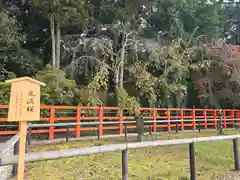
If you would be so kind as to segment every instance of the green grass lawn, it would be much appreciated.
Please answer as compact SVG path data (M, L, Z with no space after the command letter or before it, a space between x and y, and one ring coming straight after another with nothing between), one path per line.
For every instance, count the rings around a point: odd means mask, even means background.
M102 154L83 156L54 160L36 162L27 164L26 173L26 179L29 180L121 180L121 152L111 152ZM147 180L149 176L151 180L180 180L189 179L189 170L188 145L178 145L176 146L172 146L148 148L132 150L129 150L128 155L129 164L128 168L129 174L129 180ZM230 173L234 168L232 144L232 140L228 140L224 141L219 141L204 143L199 143L195 145L196 156L197 180L214 180L218 177ZM124 138L114 138L116 139L100 140L94 140L71 142L63 144L48 145L33 147L28 150L30 152L34 152L82 147L125 142ZM145 136L145 140L162 139L191 138L191 137L210 136L216 135L216 132L202 132L200 133L190 133L168 134ZM225 134L235 134L240 133L239 131L225 131ZM129 137L128 142L135 141L136 137Z

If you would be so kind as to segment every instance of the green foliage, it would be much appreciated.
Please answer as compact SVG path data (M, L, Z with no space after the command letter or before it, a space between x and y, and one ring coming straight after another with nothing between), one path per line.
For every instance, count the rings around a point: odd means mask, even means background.
M131 75L135 78L136 86L140 91L140 94L147 97L149 104L150 107L154 106L156 104L157 100L157 92L156 94L157 86L157 81L158 81L157 77L152 76L147 70L147 66L142 63L136 62L138 63L133 64L133 65L130 69L130 71Z
M126 91L126 90L120 87L117 87L116 90L116 94L118 105L121 109L127 109L130 114L132 114L136 112L136 110L140 108L140 105L135 97L130 97Z
M226 27L227 31L224 34L226 38L227 43L230 44L235 44L239 45L240 43L240 39L239 35L240 31L240 24L238 23L239 21L240 10L240 6L239 1L231 0L237 2L235 3L232 2L230 5L225 6L225 10L229 17L229 19L228 23ZM234 27L234 28L231 27L235 26Z
M213 62L211 68L211 69L203 74L198 76L199 83L196 83L196 87L198 90L199 94L199 98L201 101L201 103L212 107L216 107L219 106L223 108L228 108L239 107L240 105L240 100L238 90L239 92L239 84L237 76L238 76L236 69L239 66L232 65L233 69L225 65L215 66ZM232 71L231 75L229 72Z
M188 48L185 42L180 39L176 39L178 40L173 40L170 44L157 48L151 54L149 59L141 62L137 62L131 66L130 71L130 76L134 77L134 81L136 86L140 91L140 95L146 97L148 100L150 108L155 105L160 104L168 106L171 105L175 106L179 106L183 103L186 98L187 92L187 85L188 87L187 79L191 71L200 71L202 62L199 58L197 62L192 62L191 59L195 52L194 49Z
M83 19L82 18L82 17L86 17L86 12L84 8L85 2L84 4L84 0L77 0L73 1L65 0L52 1L46 0L32 0L33 5L39 6L44 15L48 16L49 17L53 17L60 20L61 22L61 24L63 24L71 22L75 22Z
M202 64L205 68L201 67L201 65L198 65L201 70L197 72L193 73L191 78L195 81L195 87L198 92L198 96L202 105L205 105L209 107L217 107L219 106L223 108L228 108L239 107L240 103L239 92L238 94L239 88L239 79L238 81L239 73L238 71L239 67L239 62L234 60L230 60L225 57L229 57L229 53L223 46L219 44L219 50L221 51L220 55L214 56L206 56L207 53L205 53L205 59L210 59L207 61L205 60ZM211 49L211 46L207 47Z
M26 0L23 5L20 1L13 0L11 3L3 2L5 10L0 12L0 75L2 80L17 76L36 76L40 80L48 84L42 91L42 103L48 100L55 100L57 104L76 104L90 106L99 106L104 105L98 92L110 91L116 93L118 103L120 107L130 109L131 112L141 105L152 107L156 105L167 106L179 106L186 104L189 85L193 85L200 79L207 79L209 83L198 87L199 97L203 104L212 104L227 103L240 104L238 90L234 85L239 84L236 78L238 74L234 74L235 78L226 76L231 68L221 65L222 60L217 62L209 55L211 51L206 46L215 36L218 40L221 34L231 34L228 30L224 32L224 27L231 29L238 18L239 7L231 2L228 7L222 5L222 1L214 0L209 1L199 0L172 0L162 1L140 0L87 0L58 0L54 1L44 0ZM47 66L41 71L43 64L41 58L44 59L44 64L50 63L51 46L50 41L55 39L55 37L50 38L49 18L54 25L56 37L56 47L56 61L68 67L75 81L67 79L64 71ZM125 88L116 88L119 84ZM146 35L152 39L145 39ZM80 88L76 87L75 80ZM230 14L235 16L227 18Z
M24 39L18 34L19 28L16 19L10 17L8 13L9 12L4 11L0 13L0 55L1 53L0 60L0 78L1 80L5 80L7 79L15 76L15 75L13 71L12 73L13 67L9 66L13 63L15 63L15 64L19 62L18 55L16 48L20 43L20 41Z
M3 105L7 105L9 101L10 95L10 93L11 85L7 83L1 82L0 83L0 90L1 88L0 95L0 104Z
M90 106L96 107L104 105L103 104L97 93L100 91L106 92L104 91L106 91L108 87L109 73L108 68L104 65L102 65L99 71L93 76L88 85L80 89L79 94L79 96L80 100L79 105ZM95 114L96 116L96 111L92 110L83 110L83 113L86 114L92 115Z
M146 5L152 0L107 0L109 1L101 0L92 0L88 1L88 6L90 10L90 14L88 14L98 22L102 22L102 24L112 24L117 21L124 23L130 20L131 21L133 22L134 20L138 22L139 17L135 16L141 10L142 6L142 5Z
M167 35L169 38L173 39L179 37L186 39L190 36L196 27L200 27L199 28L196 34L197 36L201 35L206 36L210 38L219 36L224 30L224 25L227 24L227 17L225 13L222 5L222 1L214 0L210 2L203 0L169 0L165 1L160 1L156 2L155 7L150 9L145 12L146 21L149 22L146 29L149 36L152 32L159 32L163 35Z
M109 73L108 69L106 65L102 65L104 66L101 66L99 71L95 74L91 81L88 85L89 86L87 86L90 91L98 92L96 91L101 90L106 91L108 87Z
M2 11L0 14L0 55L1 53L0 60L0 80L4 80L9 79L15 77L15 75L20 76L31 76L31 75L36 73L39 68L41 68L42 62L39 58L28 50L22 47L22 43L25 39L24 35L20 33L20 28L18 24L17 20L9 15L10 13L6 11Z
M76 86L75 81L67 79L64 71L51 67L53 66L48 65L41 71L40 71L36 74L36 78L40 81L46 83L46 87L43 87L41 91L42 93L42 98L43 102L45 102L49 100L56 100L58 104L63 104L67 105L68 104L72 104L75 98L75 94Z
M3 11L1 12L0 13L0 23L1 21L0 28L1 32L0 30L1 45L5 45L7 47L1 46L1 50L5 50L10 47L14 44L18 44L19 42L20 41L24 39L24 37L21 37L18 33L19 29L20 30L18 25L17 24L17 20L12 17L10 17L8 12L7 11Z

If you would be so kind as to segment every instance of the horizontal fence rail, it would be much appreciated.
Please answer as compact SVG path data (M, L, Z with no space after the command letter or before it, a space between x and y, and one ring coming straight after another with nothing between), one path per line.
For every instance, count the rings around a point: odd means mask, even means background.
M105 134L114 134L123 135L126 122L129 122L127 128L128 131L136 129L136 124L134 124L134 115L130 114L126 109L122 109L118 107L98 107L76 106L41 106L41 118L36 124L52 124L52 125L35 127L31 132L32 134L47 133L49 137L49 140L53 140L58 133L65 133L68 131L74 133L76 137L85 136L99 130L99 136L103 136ZM195 108L191 109L187 108L141 108L140 111L146 123L151 123L152 132L165 131L170 132L176 130L176 125L182 130L196 129L200 126L204 129L209 129L217 128L217 121L222 117L223 128L234 127L235 124L240 124L240 110L234 109L222 109L220 114L220 109L199 109ZM8 105L0 105L0 135L12 135L18 133L19 125L20 124L7 122ZM70 128L55 126L53 125L59 123L77 123ZM99 123L99 128L94 124L95 123Z
M19 132L4 143L1 144L0 149L0 163L3 157L10 155L8 154L18 154L19 148L19 146L20 132ZM6 166L0 166L0 170L1 178L4 179L8 179L17 175L18 164L12 164L12 165ZM29 125L28 124L27 129L29 128Z
M1 161L5 156L9 156L9 154L13 154L17 155L19 152L19 148L20 132L19 132L4 143L1 144L0 149L0 163L1 165ZM0 178L7 179L8 179L17 175L18 165L16 164L12 164L12 166L7 166L3 167L2 168L0 164L0 174L3 175L5 176ZM29 130L30 126L30 124L28 124L27 127L27 131ZM11 170L11 174L7 173ZM28 145L27 141L26 143L26 147ZM2 173L4 174L1 174Z
M15 145L19 140L19 135L20 135L19 133L14 136L0 147L0 159Z
M17 134L12 137L0 146L0 159L16 144L19 142L20 136L20 132L17 133ZM27 131L30 127L30 124L27 125Z
M149 141L133 143L117 144L105 145L99 146L95 146L83 148L76 148L65 150L60 150L44 152L27 153L25 156L25 162L29 162L54 159L65 158L69 157L86 155L102 153L109 152L118 151L122 151L122 180L128 180L128 161L127 154L128 150L132 149L152 147L166 146L175 145L189 144L189 152L190 174L191 180L196 180L195 154L194 145L196 143L213 141L226 140L233 140L233 147L234 161L235 169L239 171L238 139L240 135L229 135L227 136L217 136L207 137L193 138L185 139L165 140ZM11 156L6 156L1 159L1 165L9 165L18 163L18 155L13 155Z
M66 133L65 136L67 143L69 140L69 135L70 137L69 130L72 126L81 125L95 125L97 128L97 138L100 139L100 125L105 125L118 124L121 122L84 122L80 122L78 123L64 123L46 124L33 124L29 123L28 126L27 140L29 145L31 145L32 138L31 135L33 130L32 129L32 128L51 127L67 127ZM124 126L124 130L125 140L127 140L128 132L128 125L133 123L133 121L126 121L122 122ZM147 126L149 134L152 134L152 125L153 121L146 121L145 119L144 124L145 129ZM198 133L199 131L200 133L201 129L200 123L202 120L200 119L195 121L197 122ZM175 130L177 134L179 131L179 127L178 122L181 122L178 120L174 120L172 121L177 122ZM236 123L235 126L236 129L239 129L239 124ZM163 122L158 120L154 122ZM218 124L220 124L220 122L221 121L218 121ZM216 118L215 120L211 120L216 122ZM188 120L184 120L184 121L188 122ZM223 122L221 122L222 126L223 124ZM220 120L221 119L217 119L218 120ZM190 119L189 121L191 121ZM110 137L109 135L108 137ZM146 125L147 124L149 125Z

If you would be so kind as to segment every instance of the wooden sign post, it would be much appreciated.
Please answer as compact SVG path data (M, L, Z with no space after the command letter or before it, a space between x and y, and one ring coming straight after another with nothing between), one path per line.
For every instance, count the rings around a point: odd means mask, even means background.
M20 121L20 140L19 149L18 170L18 180L23 180L24 178L24 164L25 148L27 129L27 122L30 121L39 121L40 119L40 85L45 86L45 84L29 77L21 77L23 78L18 78L6 81L7 83L11 83L11 91L9 104L8 115L8 121L12 122L15 121Z

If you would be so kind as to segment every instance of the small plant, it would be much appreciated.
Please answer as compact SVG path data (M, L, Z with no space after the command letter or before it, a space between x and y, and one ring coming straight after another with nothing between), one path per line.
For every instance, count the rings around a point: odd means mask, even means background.
M4 82L0 82L0 90L1 88L0 95L0 104L4 105L8 104L10 96L10 93L11 85Z
M140 142L142 141L144 134L144 121L142 117L141 117L139 113L136 113L135 119L136 121L136 128L138 136L137 137L137 141Z
M222 124L222 111L220 108L219 112L220 120L219 118L218 125L218 134L220 135L224 134Z
M133 114L136 110L140 108L140 105L135 97L130 97L124 88L118 87L116 89L116 93L118 105L120 108L121 109L127 109L130 114Z
M63 71L53 67L50 65L46 65L46 66L43 70L38 72L36 75L36 79L40 81L45 82L47 85L41 89L41 93L42 99L41 98L42 103L46 103L50 100L52 100L56 103L53 104L60 104L69 105L73 103L75 96L76 85L74 80L67 79L66 77L66 73Z

